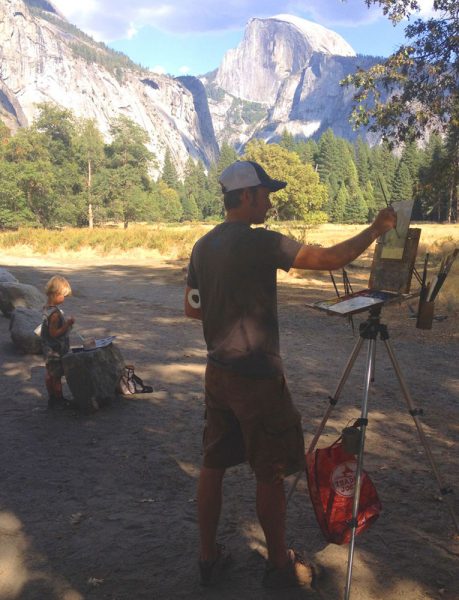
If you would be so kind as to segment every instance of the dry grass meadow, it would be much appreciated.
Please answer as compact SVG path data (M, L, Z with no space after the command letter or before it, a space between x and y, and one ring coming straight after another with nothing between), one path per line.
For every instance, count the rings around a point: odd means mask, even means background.
M142 225L93 229L27 230L0 233L0 266L8 270L21 282L43 289L50 276L60 272L70 280L74 294L65 301L64 311L75 316L78 333L92 337L116 336L116 346L154 393L122 397L93 415L47 410L43 357L23 354L11 342L8 319L0 318L0 404L2 473L0 491L0 600L269 600L275 597L261 585L267 550L254 506L255 482L246 464L230 469L225 480L225 498L218 538L234 556L234 564L223 584L213 590L200 589L197 572L196 482L201 460L201 439L204 408L203 375L207 356L200 323L183 315L185 271L191 246L213 224L190 223L181 225ZM380 348L372 387L365 465L378 490L384 509L376 524L357 540L351 600L458 600L459 539L434 480L386 353ZM457 493L451 498L459 515L459 446L457 357L459 346L459 258L435 302L436 321L430 331L415 328L416 300L386 307L384 313L398 359L417 406L425 410L424 427L444 483ZM328 272L279 272L279 318L282 350L289 387L301 415L306 444L311 441L358 335L360 314L356 316L355 333L346 318L336 318L308 308L309 303L334 295ZM283 591L281 600L342 600L348 548L326 543L317 526L303 476L288 508L288 545L308 554L325 571L317 592ZM362 353L320 440L321 447L335 441L344 427L359 416L365 360ZM429 279L438 271L441 259L459 244L459 226L420 224L422 231L417 266L421 270L426 251L431 253ZM306 243L328 246L356 234L362 226L323 225L312 228L296 223L282 223L282 231ZM347 269L355 289L366 286L373 252L371 248Z
M96 228L92 230L71 228L49 230L25 228L10 232L0 232L0 252L5 255L34 259L47 257L56 259L73 257L86 262L118 259L135 264L155 259L176 261L185 266L194 242L212 227L214 223L133 225L125 229L118 226ZM417 267L421 270L425 254L430 253L429 275L436 273L443 257L459 246L459 224L440 224L420 223L411 225L422 229L417 258ZM269 223L268 228L280 231L304 243L325 246L338 243L358 233L365 226L357 225L326 224L315 226L310 226L295 222ZM438 304L444 310L454 310L459 308L459 259L453 266L438 298ZM353 263L355 278L365 281L373 252L372 247ZM311 277L308 273L292 272L288 279ZM362 272L359 277L357 270Z

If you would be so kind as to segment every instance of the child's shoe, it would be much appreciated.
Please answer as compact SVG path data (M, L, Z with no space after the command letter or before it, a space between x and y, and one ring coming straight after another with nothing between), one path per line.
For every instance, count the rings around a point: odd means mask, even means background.
M201 586L212 586L218 584L224 576L224 571L232 563L232 555L225 551L225 547L221 544L217 544L217 551L218 553L216 559L204 561L199 561L200 579Z
M52 410L64 410L70 408L72 408L72 402L62 396L58 397L53 395L54 396L49 396L48 403L48 408Z

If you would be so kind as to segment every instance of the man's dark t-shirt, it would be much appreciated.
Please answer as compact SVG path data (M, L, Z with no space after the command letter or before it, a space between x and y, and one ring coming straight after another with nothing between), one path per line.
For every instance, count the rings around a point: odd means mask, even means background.
M204 335L208 350L208 361L219 367L236 371L242 375L254 377L273 377L283 373L279 349L279 332L278 328L276 272L278 268L289 271L301 244L281 234L260 228L252 229L249 225L238 222L226 222L219 225L200 239L193 248L188 273L187 286L199 289Z

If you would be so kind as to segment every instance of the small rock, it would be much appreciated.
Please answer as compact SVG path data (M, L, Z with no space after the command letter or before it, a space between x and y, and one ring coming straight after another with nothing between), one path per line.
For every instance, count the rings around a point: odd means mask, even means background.
M34 286L26 284L14 283L7 282L5 283L0 283L0 309L4 316L9 317L16 308L32 308L41 311L45 303L45 296Z
M18 281L10 272L3 268L0 268L0 283L19 283Z
M9 326L11 338L14 344L25 354L42 354L42 342L41 337L35 334L35 330L42 320L42 313L36 309L30 308L20 308L15 309L12 313Z
M70 518L70 523L73 525L77 525L81 523L85 516L84 513L80 512L79 512L72 514Z
M77 407L84 412L93 412L117 397L119 380L124 370L125 362L121 352L113 343L106 347L93 350L66 354L62 359L63 368L66 380Z

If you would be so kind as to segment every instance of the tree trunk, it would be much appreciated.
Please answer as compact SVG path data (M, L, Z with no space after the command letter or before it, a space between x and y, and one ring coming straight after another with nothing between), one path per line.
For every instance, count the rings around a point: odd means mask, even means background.
M448 204L447 211L447 222L452 224L453 220L453 203L454 189L454 185L451 185L449 192Z
M93 220L93 211L91 191L92 185L92 169L91 160L88 160L88 178L87 182L88 192L88 224L90 229L92 229L94 225Z

